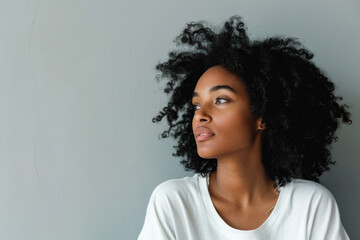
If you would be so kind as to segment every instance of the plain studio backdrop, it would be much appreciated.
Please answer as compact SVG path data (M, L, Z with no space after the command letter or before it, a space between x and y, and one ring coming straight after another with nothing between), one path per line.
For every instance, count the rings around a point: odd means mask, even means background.
M215 1L195 0L170 1L166 0L105 0L101 1L69 0L0 0L0 239L15 240L55 240L136 239L143 225L147 203L154 188L164 180L193 176L194 172L185 172L178 159L172 156L174 139L159 140L158 136L166 128L165 123L153 124L151 120L166 103L167 97L162 91L164 83L156 84L154 67L160 60L166 60L168 51L175 47L173 41L188 21L206 20L215 25L220 25L231 16L237 14L244 17L251 39L277 35L296 37L315 54L314 60L336 84L336 94L343 96L352 113L353 125L343 125L338 132L339 141L333 145L332 154L337 164L321 178L321 183L331 190L338 203L344 227L352 239L360 239L360 176L359 149L360 87L360 47L360 3L354 0L337 1L333 0L301 1L278 0L274 1L244 0Z

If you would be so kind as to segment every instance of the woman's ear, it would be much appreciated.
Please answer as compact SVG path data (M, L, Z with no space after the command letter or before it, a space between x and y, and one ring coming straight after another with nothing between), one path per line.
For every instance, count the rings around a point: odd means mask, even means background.
M257 121L257 130L261 130L262 131L266 129L266 124L264 123L262 118L258 118Z

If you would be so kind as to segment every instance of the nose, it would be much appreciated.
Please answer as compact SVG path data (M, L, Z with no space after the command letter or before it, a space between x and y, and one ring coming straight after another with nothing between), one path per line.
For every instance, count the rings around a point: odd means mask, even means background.
M208 122L212 120L212 118L208 110L207 112L206 110L203 105L203 107L199 108L201 109L196 110L194 114L194 118L195 122Z

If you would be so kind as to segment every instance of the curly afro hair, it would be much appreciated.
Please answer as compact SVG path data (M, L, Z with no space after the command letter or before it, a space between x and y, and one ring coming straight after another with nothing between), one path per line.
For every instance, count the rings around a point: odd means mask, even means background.
M245 85L250 97L250 107L252 114L256 117L261 117L266 126L262 136L262 162L270 178L275 181L276 185L285 185L294 178L300 178L319 182L319 176L324 172L329 170L329 164L336 164L331 158L331 143L338 140L335 132L340 123L352 124L351 115L346 109L350 108L345 104L341 105L338 101L344 98L334 95L335 84L311 61L313 54L302 46L296 38L273 37L262 40L250 41L243 22L240 16L235 15L228 20L219 31L213 30L203 21L187 23L181 34L175 38L175 43L182 48L169 52L169 57L167 61L157 64L155 69L161 72L156 77L158 82L162 79L168 79L164 92L170 96L167 106L162 109L151 121L159 122L166 116L169 128L161 134L161 138L174 137L179 145L174 146L176 151L173 156L184 157L181 161L187 171L193 171L203 176L217 169L217 159L202 159L198 154L192 128L192 122L194 111L191 100L197 81L204 72L212 66L219 65L240 77Z

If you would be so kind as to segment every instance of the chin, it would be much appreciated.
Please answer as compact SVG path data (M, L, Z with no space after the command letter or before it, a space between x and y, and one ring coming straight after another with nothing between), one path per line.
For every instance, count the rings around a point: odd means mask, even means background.
M202 158L207 159L213 159L217 158L218 154L213 153L215 152L207 151L201 151L197 150L198 155Z

